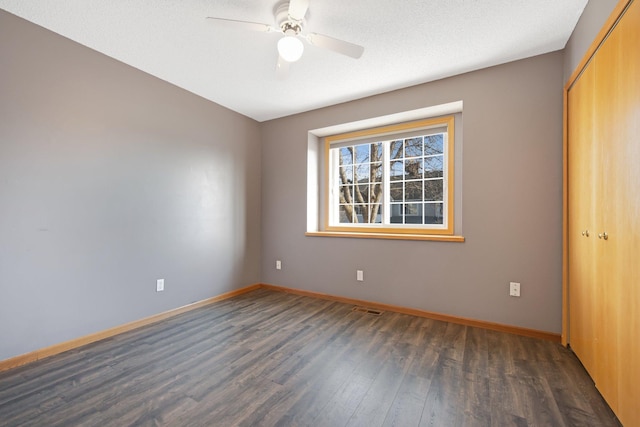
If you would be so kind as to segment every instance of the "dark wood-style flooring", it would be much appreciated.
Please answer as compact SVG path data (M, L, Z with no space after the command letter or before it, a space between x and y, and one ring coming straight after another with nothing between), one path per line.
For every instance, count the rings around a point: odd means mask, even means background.
M0 374L0 425L9 426L342 426L619 426L576 357L562 346L550 342L389 312L380 316L354 311L346 304L268 290L257 290L124 334Z

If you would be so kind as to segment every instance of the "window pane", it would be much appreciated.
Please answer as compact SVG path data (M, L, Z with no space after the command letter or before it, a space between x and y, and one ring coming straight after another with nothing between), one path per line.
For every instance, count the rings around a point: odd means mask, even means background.
M379 163L374 163L370 165L371 171L371 182L382 182L382 178L383 172L382 163L377 162Z
M405 160L405 179L421 179L423 170L423 159L411 159L409 160Z
M404 171L403 162L402 160L396 160L391 162L390 173L390 179L391 181L403 179L404 175Z
M379 211L375 205L356 205L356 214L358 218L358 222L363 223L375 223L381 221L381 216L379 215Z
M443 203L427 203L424 205L425 213L425 224L443 224Z
M424 143L425 149L425 155L439 154L443 153L444 134L436 134L434 135L425 136L424 140L425 144Z
M363 144L355 146L355 150L356 162L354 163L358 163L369 162L370 160L369 154L370 144Z
M356 182L359 183L369 183L370 165L368 164L360 164L356 166Z
M381 206L378 204L374 205L370 205L370 212L371 222L374 223L382 223Z
M351 166L342 166L344 167L340 167L340 172L339 170L340 178L340 183L342 184L346 184L353 183L353 167Z
M353 222L361 223L365 223L367 222L368 214L368 206L366 205L355 205L354 208L356 220Z
M443 179L438 179L436 180L429 180L424 182L425 186L424 193L424 201L443 201Z
M405 219L404 224L422 224L422 203L407 203L404 205L405 209Z
M404 147L405 151L404 156L407 157L421 157L423 150L423 137L415 137L417 138L405 139L405 143Z
M390 223L397 223L395 224L403 223L403 214L402 212L403 204L393 203L391 204L390 205Z
M345 223L352 223L351 219L352 211L352 206L350 205L340 205L339 208L339 222L344 224Z
M424 158L424 162L425 178L443 177L443 158L442 154L437 156Z
M369 206L371 222L378 224L382 224L382 206L379 202L377 203L373 203Z
M339 197L340 203L352 203L353 201L353 186L341 186L340 188Z
M340 164L343 165L348 165L353 163L353 147L342 147L344 148L340 148Z
M371 184L370 189L370 199L371 203L378 203L381 201L382 195L382 188L381 184L377 183L379 184Z
M405 183L405 201L423 201L423 196L422 185L423 181L421 180L419 181L410 181Z
M390 183L390 195L391 201L394 201L399 202L403 201L403 185L402 181L397 183Z
M355 202L358 203L369 203L369 185L367 184L363 184L365 185L360 185L356 186L356 198Z
M383 150L382 143L372 143L371 146L371 155L370 162L378 162L382 160L383 152Z
M390 160L399 159L403 157L403 141L392 141L390 147Z

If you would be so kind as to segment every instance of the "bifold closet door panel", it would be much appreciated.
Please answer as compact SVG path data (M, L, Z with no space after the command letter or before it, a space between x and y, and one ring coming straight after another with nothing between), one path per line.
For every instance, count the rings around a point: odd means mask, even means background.
M603 365L597 368L603 372L596 384L607 401L611 400L615 402L612 407L624 425L640 425L640 314L640 277L638 265L640 261L640 38L640 3L635 0L598 51L596 58L596 94L597 138L603 141L602 165L603 170L602 209L602 226L597 233L607 233L607 240L601 239L602 257L598 267L602 270L605 287L602 301L605 317L602 325L605 338L599 353L604 356Z
M594 226L596 298L597 302L595 315L598 319L595 330L596 348L596 369L592 376L598 388L615 413L618 406L618 389L620 356L618 314L621 293L620 284L617 280L617 244L620 235L615 228L616 207L619 197L620 184L619 179L619 168L615 166L616 156L615 150L619 147L616 134L623 117L617 106L616 98L619 97L620 88L616 76L618 71L615 29L600 47L588 67L595 70L594 100L595 104L594 124L595 158L597 163L598 173L594 188L596 215Z
M594 100L595 70L588 67L568 92L568 135L570 143L568 147L568 193L569 225L568 238L570 294L570 345L592 377L596 374L596 347L595 332L597 321L595 314L597 302L595 285L594 230L595 203L593 189L595 184L594 173Z
M621 358L619 384L619 415L626 425L640 425L640 2L636 0L632 5L621 24L620 33L622 53L618 60L623 66L624 70L618 77L622 90L621 96L618 100L621 110L627 119L626 125L621 127L619 137L621 141L626 141L623 148L616 153L617 161L624 162L619 180L624 201L620 216L616 221L621 236L618 250L617 281L623 284L618 324L622 325L619 335Z

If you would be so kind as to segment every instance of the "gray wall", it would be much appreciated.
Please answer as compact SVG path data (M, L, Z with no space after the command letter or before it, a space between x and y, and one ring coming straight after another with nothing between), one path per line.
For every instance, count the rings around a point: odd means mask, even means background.
M562 105L563 53L555 52L414 87L273 121L262 123L262 280L266 283L379 302L558 333L561 329ZM307 130L450 102L463 99L462 233L466 238L466 243L378 240L319 237L305 237ZM522 282L521 298L508 297L509 281ZM365 282L355 282L356 269L364 269ZM275 270L275 259L282 259L283 270Z
M605 23L611 13L617 4L619 0L590 0L584 10L570 38L565 47L564 76L565 83L576 68L593 41Z
M0 360L158 313L260 281L260 136L258 123L8 14L0 10ZM155 279L166 278L166 291L155 293Z

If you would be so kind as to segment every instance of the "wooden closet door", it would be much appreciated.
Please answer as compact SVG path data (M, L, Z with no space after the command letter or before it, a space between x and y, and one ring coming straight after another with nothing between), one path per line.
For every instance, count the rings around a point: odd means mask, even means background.
M615 221L620 185L619 169L615 163L618 157L615 151L619 148L617 129L621 116L616 100L620 91L616 76L618 72L616 61L617 51L615 29L597 51L589 68L595 71L594 102L594 158L596 162L597 174L593 189L596 212L594 225L595 285L596 309L594 313L597 320L594 331L596 364L592 376L598 389L613 410L617 412L618 402L619 358L620 360L618 313L621 292L620 284L616 279L616 272L619 236Z
M637 0L632 2L567 93L568 177L568 235L570 344L594 380L597 387L623 424L640 427L640 4ZM588 238L582 234L587 228L591 234Z
M602 227L597 232L608 232L608 240L599 239L603 250L601 269L605 286L603 296L603 322L600 327L604 346L598 353L603 357L596 385L624 425L640 425L640 281L640 173L640 4L635 0L598 51L596 58L596 136L602 141L603 157Z
M595 231L595 213L594 209L595 197L593 190L595 184L594 173L594 103L595 69L588 67L568 92L568 206L569 210L568 231L569 278L570 284L570 345L592 377L596 375L596 344L595 333L597 322L596 316L597 306L595 272L594 239L597 239Z
M624 71L617 75L622 95L616 100L622 115L626 118L626 125L617 127L616 140L625 147L616 146L616 163L621 164L619 179L620 191L616 200L616 228L613 232L618 232L619 236L616 241L618 254L615 280L623 285L618 315L620 352L621 356L619 376L619 417L627 426L640 425L640 3L636 0L631 6L620 25L619 32L618 64Z

